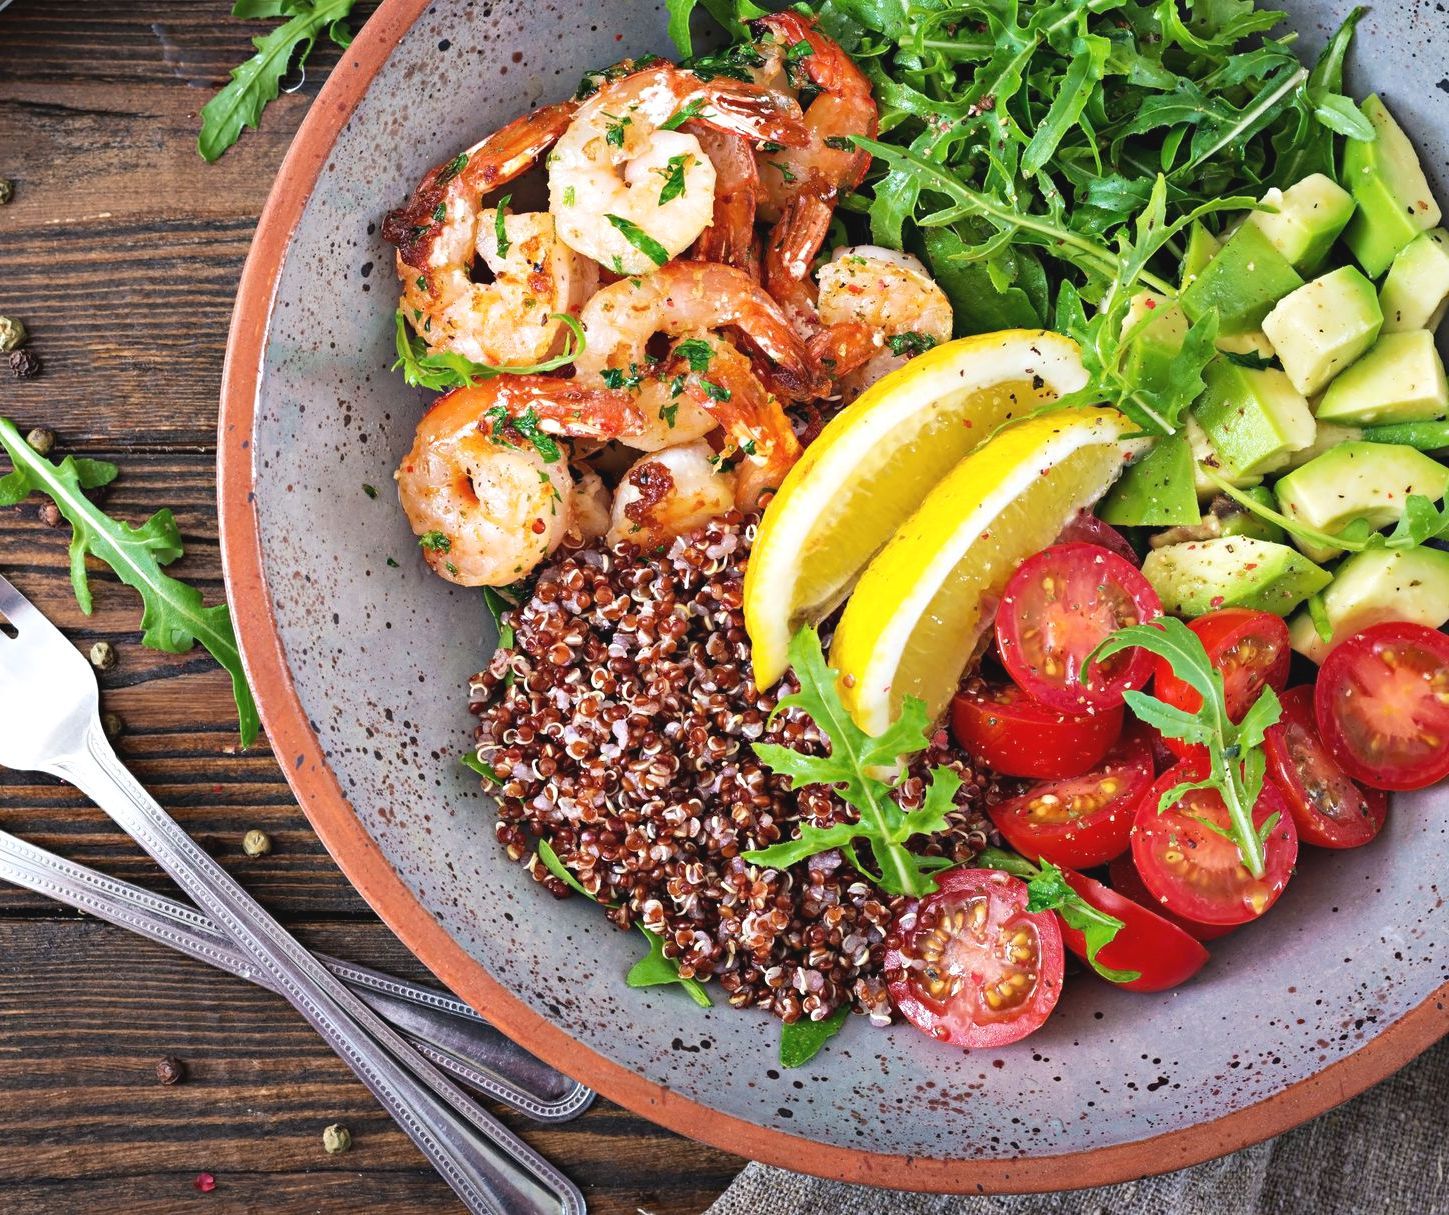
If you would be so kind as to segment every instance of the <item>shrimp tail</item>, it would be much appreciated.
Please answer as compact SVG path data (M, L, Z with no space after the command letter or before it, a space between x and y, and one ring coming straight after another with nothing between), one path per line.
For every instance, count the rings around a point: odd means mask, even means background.
M695 121L720 131L793 148L806 147L811 139L805 124L803 113L796 99L751 82L717 78L701 85L688 99L704 103L704 108Z
M571 438L613 439L640 428L644 418L632 394L623 390L581 385L574 382L540 374L500 376L475 386L453 390L447 398L469 393L478 408L479 429L493 432L524 419L533 420L542 432Z
M817 367L822 381L837 381L850 374L882 350L875 328L863 321L847 320L822 328L811 340L808 347L812 363Z
M682 128L697 137L716 169L716 190L712 222L696 241L690 255L695 260L735 266L758 281L760 270L754 230L759 179L751 143L744 137L714 130L701 123L689 122Z
M786 205L767 242L763 265L765 287L782 304L798 332L812 334L819 326L814 287L810 277L810 267L827 237L834 210L835 189L817 180L801 190Z

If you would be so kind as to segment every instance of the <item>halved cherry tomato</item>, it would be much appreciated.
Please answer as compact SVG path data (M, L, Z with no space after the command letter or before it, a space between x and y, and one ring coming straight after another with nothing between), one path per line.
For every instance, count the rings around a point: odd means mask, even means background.
M1167 908L1148 891L1137 870L1130 852L1113 860L1107 868L1111 887L1115 892L1165 918L1198 941L1205 942L1214 940L1233 932L1236 926L1228 925L1203 924L1178 915Z
M1080 542L1098 545L1122 557L1136 567L1141 567L1142 559L1123 535L1116 528L1097 517L1088 510L1084 509L1077 512L1059 534L1055 543L1060 544Z
M1209 959L1208 951L1184 930L1150 909L1115 892L1096 880L1068 869L1062 869L1063 879L1090 905L1122 921L1123 926L1112 940L1098 952L1098 964L1119 970L1140 972L1138 979L1113 985L1136 991L1161 991L1181 984L1198 972ZM1084 960L1088 957L1084 933L1072 928L1064 920L1059 924L1064 945Z
M1280 691L1286 684L1291 656L1289 632L1282 618L1263 611L1241 608L1223 608L1190 621L1187 626L1198 636L1214 668L1223 674L1228 716L1237 723L1257 699L1266 684ZM1168 661L1158 658L1152 688L1159 700L1190 713L1197 713L1202 707L1202 696L1174 673ZM1206 758L1205 748L1165 736L1164 744L1181 758Z
M1137 803L1155 778L1151 749L1144 730L1134 726L1127 730L1097 768L1085 775L1037 784L1026 793L989 808L988 813L1001 834L1014 849L1033 860L1045 859L1056 865L1080 869L1102 864L1127 850Z
M1316 718L1322 740L1339 765L1351 778L1379 789L1406 790L1422 788L1449 776L1449 636L1424 626L1403 621L1373 625L1331 649L1321 668L1315 691Z
M1028 890L1024 881L996 870L955 869L939 876L939 891L907 906L892 927L884 966L891 997L907 1020L937 1040L968 1048L996 1047L1019 1040L1040 1027L1060 996L1064 966L1061 935L1053 913L1027 913Z
M997 772L1020 777L1061 778L1082 774L1101 761L1121 733L1123 707L1088 714L1071 714L1039 704L1012 684L973 683L957 694L952 706L952 723L957 740L972 757Z
M1143 687L1152 673L1154 659L1146 650L1130 649L1094 666L1086 681L1082 670L1085 660L1104 639L1121 627L1150 620L1162 614L1161 600L1142 574L1127 561L1097 544L1072 543L1055 545L1025 560L1007 582L996 618L996 635L1002 662L1017 685L1041 703L1070 712L1106 709L1122 704L1124 689Z
M1302 842L1330 848L1349 848L1363 845L1375 837L1385 821L1388 799L1384 791L1359 787L1337 764L1321 740L1315 719L1313 686L1305 685L1291 689L1281 696L1282 716L1279 723L1268 730L1265 743L1269 777L1284 795Z
M1298 842L1293 820L1281 795L1271 782L1266 782L1252 810L1252 822L1258 830L1273 814L1279 815L1265 842L1266 872L1262 878L1254 878L1243 864L1236 845L1221 833L1231 826L1226 806L1217 792L1206 789L1188 791L1176 804L1159 813L1159 798L1179 783L1201 779L1206 769L1186 761L1165 773L1140 801L1130 842L1137 871L1151 894L1172 912L1206 924L1241 924L1261 916L1281 895L1296 859Z

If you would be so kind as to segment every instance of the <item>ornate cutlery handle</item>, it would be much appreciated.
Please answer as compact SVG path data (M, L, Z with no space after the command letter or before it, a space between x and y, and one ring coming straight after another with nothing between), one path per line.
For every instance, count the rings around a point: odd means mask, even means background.
M582 1194L556 1169L473 1102L317 961L218 866L147 793L116 757L93 715L79 750L53 760L49 770L76 785L133 837L245 954L251 969L259 970L290 1001L367 1086L469 1208L480 1215L583 1215Z

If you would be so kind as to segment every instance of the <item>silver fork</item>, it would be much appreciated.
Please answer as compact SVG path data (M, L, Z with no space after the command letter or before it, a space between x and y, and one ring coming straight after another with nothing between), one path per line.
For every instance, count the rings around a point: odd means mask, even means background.
M317 959L436 1064L471 1087L538 1121L560 1122L576 1117L591 1105L594 1094L525 1051L496 1030L463 1003L443 992L318 953ZM194 908L75 863L0 830L0 879L42 894L228 972L267 986L268 976L251 967L246 958L214 924Z
M582 1215L586 1208L580 1191L566 1178L458 1088L312 956L227 875L144 790L115 755L99 725L97 684L89 661L7 580L0 576L0 614L12 627L0 639L0 764L11 768L46 772L77 786L143 847L245 955L248 962L305 1017L373 1093L472 1212L501 1215Z

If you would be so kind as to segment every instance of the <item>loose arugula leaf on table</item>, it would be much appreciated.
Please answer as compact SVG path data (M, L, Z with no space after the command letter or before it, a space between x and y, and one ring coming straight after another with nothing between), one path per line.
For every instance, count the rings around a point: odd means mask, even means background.
M215 161L236 142L245 127L258 127L263 109L278 97L281 82L292 62L304 64L318 36L324 33L343 49L350 43L351 35L345 21L356 0L238 0L233 9L233 16L254 18L288 16L288 20L265 35L252 38L256 54L231 71L231 80L202 107L198 151L207 162Z
M636 962L626 976L626 986L637 988L662 985L679 984L699 1007L712 1007L712 1000L702 983L679 974L678 964L663 952L663 937L639 924L636 926L649 944L649 950L645 957ZM593 902L599 902L564 865L548 841L540 838L537 842L536 850L540 859L549 872L573 890Z
M824 851L839 849L852 865L888 893L920 896L937 889L930 872L940 868L941 858L918 857L904 846L912 836L943 831L961 779L948 768L934 768L920 808L904 811L891 794L904 778L910 758L928 746L930 724L923 702L908 697L897 720L880 736L868 735L855 723L839 697L836 672L827 665L816 630L808 625L793 636L788 656L802 689L779 700L775 713L793 707L805 712L831 743L829 756L811 756L776 743L754 743L755 754L774 772L789 778L792 790L818 784L826 786L859 813L858 821L824 827L802 822L795 838L743 854L745 862L781 869ZM879 873L866 868L855 850L856 841L867 842ZM881 771L897 772L893 783L881 778Z
M1238 724L1228 716L1222 673L1214 668L1198 636L1180 620L1164 616L1148 624L1133 625L1115 631L1089 656L1088 664L1099 662L1129 648L1142 648L1168 661L1173 673L1201 695L1202 709L1190 714L1138 690L1124 693L1128 707L1141 720L1169 737L1207 748L1208 774L1201 780L1182 783L1161 795L1158 812L1168 809L1190 790L1203 788L1215 791L1224 801L1232 827L1222 833L1236 845L1244 865L1255 878L1265 872L1264 837L1270 825L1261 832L1252 825L1252 809L1262 789L1266 764L1262 746L1265 730L1278 721L1282 709L1272 688L1267 686Z
M803 1016L796 1021L782 1024L779 1047L779 1061L784 1068L796 1068L802 1066L815 1056L828 1040L840 1031L848 1018L850 1009L848 1004L842 1004L828 1016L820 1020L813 1020Z
M500 777L496 771L481 761L475 753L469 752L459 757L459 763L492 784L497 784L501 783Z
M1127 983L1142 977L1140 972L1109 967L1098 961L1099 952L1114 939L1124 926L1124 922L1091 905L1070 886L1057 866L1044 861L1038 865L1015 853L989 847L982 850L972 863L975 867L1001 870L1026 881L1028 886L1028 912L1052 911L1057 912L1068 926L1083 933L1088 962L1099 975L1110 982Z
M395 342L397 358L391 369L401 369L407 385L442 392L453 388L466 387L504 375L527 375L553 371L574 361L586 346L582 327L575 317L562 313L553 314L553 318L562 321L570 331L560 354L533 365L499 366L478 363L452 351L428 353L425 341L410 330L403 312L400 308L395 315Z
M121 581L138 592L142 598L141 639L145 646L169 653L186 653L199 641L230 675L243 747L252 745L261 724L244 672L227 604L205 607L200 591L166 574L161 568L184 553L180 536L170 510L160 510L138 528L110 518L86 497L82 490L106 484L115 477L115 467L105 462L66 457L58 466L32 449L11 421L0 416L0 442L11 459L13 471L0 480L0 504L13 504L32 492L46 494L73 528L70 546L70 574L78 604L87 616L93 609L85 559L91 555L108 565Z

